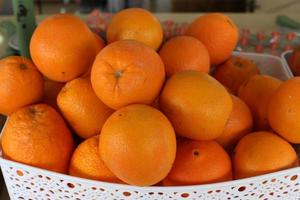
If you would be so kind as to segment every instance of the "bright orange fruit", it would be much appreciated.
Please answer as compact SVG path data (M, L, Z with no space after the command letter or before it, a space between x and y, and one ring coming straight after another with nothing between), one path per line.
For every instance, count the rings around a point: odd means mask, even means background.
M4 158L12 160L33 166L58 172L65 173L67 172L69 161L73 151L74 143L72 136L63 119L53 108L45 104L37 104L22 108L11 114L3 130L1 142L2 148L3 148Z
M195 141L181 138L177 140L177 149L176 158L173 166L171 171L168 175L163 181L163 185L169 186L174 185L194 185L212 183L230 180L232 179L231 161L230 158L226 152L217 142L213 141Z
M108 44L120 40L135 40L143 43L156 50L158 49L163 39L163 31L161 25L159 21L153 14L148 11L144 9L138 8L128 8L130 9L125 9L121 11L114 15L107 29L107 35Z
M232 52L236 46L238 41L238 29L232 20L227 16L220 13L209 13L211 14L206 14L199 17L192 22L188 27L185 33L187 35L192 36L200 40L206 47L208 51L210 56L211 64L215 65L223 62L229 58Z
M298 165L298 158L295 151L291 145L286 141L277 135L271 132L262 131L248 134L241 139L234 150L232 159L233 161L234 176L236 179L250 177L269 173L293 167Z
M92 86L97 96L108 106L114 109L118 109L124 106L135 103L150 104L153 102L158 95L164 82L165 76L164 64L158 54L154 50L140 42L129 40L121 40L108 45L98 54L92 68L91 77Z
M227 91L219 82L209 75L207 73L195 71L183 71L173 75L170 79L168 79L162 91L160 98L160 107L172 123L177 134L184 137L197 140L210 140L219 137L222 133L225 127L230 114L232 110L232 102L231 97Z
M0 114L8 115L22 107L35 103L41 100L43 96L43 89L44 85L42 76L31 61L23 57L17 56L10 56L0 60Z
M100 154L106 166L120 179L126 183L134 185L143 186L154 185L166 177L170 170L175 159L176 151L176 139L174 130L168 119L159 111L152 107L140 104L133 104L120 109L111 115L105 123L102 129L99 139L99 144Z

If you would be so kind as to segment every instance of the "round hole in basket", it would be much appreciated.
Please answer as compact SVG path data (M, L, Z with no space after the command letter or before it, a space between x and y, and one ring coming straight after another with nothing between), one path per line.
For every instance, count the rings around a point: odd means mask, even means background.
M17 175L22 176L24 175L22 171L20 170L18 170L16 171Z
M132 194L129 192L123 192L123 195L126 197L128 197Z
M188 198L189 197L189 193L182 193L181 196L183 198Z
M75 188L75 185L71 183L67 183L67 186L70 188Z
M290 179L291 181L295 181L298 177L297 175L293 175Z
M270 180L272 181L270 182L276 182L276 179L274 178Z
M242 186L237 189L239 190L237 191L242 192L246 190L246 187L244 186Z

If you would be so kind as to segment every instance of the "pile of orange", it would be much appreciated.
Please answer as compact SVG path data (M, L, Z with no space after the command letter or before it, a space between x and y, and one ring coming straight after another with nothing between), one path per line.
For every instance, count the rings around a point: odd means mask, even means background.
M177 36L163 43L163 30L157 18L146 10L133 8L121 11L114 16L107 30L107 43L89 29L85 23L73 15L61 14L47 18L37 27L32 36L30 44L31 60L17 56L0 59L0 113L9 116L1 138L4 158L37 167L90 179L141 186L160 185L168 186L213 183L254 176L298 166L298 158L290 143L300 143L300 78L294 78L284 82L273 77L261 75L257 65L247 58L231 55L238 41L238 29L232 20L223 14L215 13L203 15L190 24L183 36ZM78 145L74 139L74 134L81 139Z

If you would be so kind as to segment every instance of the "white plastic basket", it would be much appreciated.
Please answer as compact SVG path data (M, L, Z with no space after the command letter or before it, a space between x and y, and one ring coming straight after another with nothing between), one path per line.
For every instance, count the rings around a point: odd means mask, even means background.
M74 177L45 170L6 160L0 157L0 162L6 185L11 199L31 199L42 200L47 199L51 200L62 199L86 200L101 199L113 200L114 199L156 199L160 200L179 199L220 199L224 200L235 199L267 199L271 200L282 199L300 199L300 167L285 170L260 176L244 179L220 183L203 185L191 186L163 187L156 186L148 187L139 187L127 185L108 183L99 181L95 181ZM235 53L233 54L247 57L255 61L263 74L269 74L278 78L285 80L292 76L290 70L284 66L280 58L274 56L250 53Z
M283 63L287 69L289 69L291 72L291 69L288 63L288 60L291 55L293 51L291 50L287 50L289 51L285 51L281 54L281 58L283 62Z

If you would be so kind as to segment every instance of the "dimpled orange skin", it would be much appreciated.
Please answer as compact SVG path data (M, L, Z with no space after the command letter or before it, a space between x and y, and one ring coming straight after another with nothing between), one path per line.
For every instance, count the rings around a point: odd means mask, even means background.
M177 145L178 149L176 154L176 158L172 169L168 175L163 181L163 185L167 186L171 186L178 185L176 186L187 185L193 185L213 183L231 180L232 178L232 172L231 161L229 156L226 152L217 142L213 141L196 141L187 139L179 138Z
M300 77L295 77L288 80L281 84L277 90L273 94L270 99L268 107L268 120L272 129L288 141L292 143L300 144L300 106L299 102L300 102Z
M211 14L206 14L199 17L192 22L188 27L185 33L185 35L193 36L201 41L205 45L208 50L210 57L211 64L215 65L223 62L229 58L232 52L236 46L238 41L239 34L238 29L232 20L228 17L220 13L209 13Z
M1 144L3 149L4 157L7 159L19 162L44 169L46 169L57 172L66 173L68 169L69 161L73 152L74 142L72 136L63 119L53 108L45 104L37 104L22 108L10 115L4 129L3 130Z
M69 172L70 175L90 179L111 182L120 182L120 180L106 167L101 158L99 152L99 139L98 135L87 139L80 144L79 145L75 150L70 161Z
M230 90L231 93L236 94L237 94L239 87L252 76L255 75L260 74L260 72L256 64L251 61L250 59L236 56L233 56L230 58L224 63L218 66L214 72L213 75L214 79L215 78Z
M91 73L91 78L92 86L97 96L108 106L114 109L118 109L124 106L135 103L150 104L153 102L158 95L164 82L165 74L164 64L159 56L154 50L140 42L129 40L121 40L108 45L98 54L94 62Z
M274 77L266 75L254 75L247 80L244 84L242 84L238 92L238 96L248 105L251 111L253 116L254 126L255 130L270 130L269 122L267 117L268 107L269 103L272 98L273 93L279 88L282 83L282 81Z
M20 108L27 105L38 102L42 99L44 86L43 79L41 75L31 61L23 57L17 56L10 56L0 60L0 114L8 115Z
M63 115L68 122L78 135L83 138L88 138L95 135L99 134L103 125L106 120L113 112L113 110L106 106L95 94L93 90L89 78L78 78L66 83L66 84L61 90L57 97L57 103Z
M108 44L120 40L136 40L143 43L156 50L158 49L163 39L163 30L159 21L153 14L148 11L144 9L138 8L128 8L130 9L125 9L117 13L112 19L107 29L107 36Z
M96 54L97 43L94 34L83 21L74 15L66 14L57 14L47 18L38 25L33 34L30 43L30 53L33 61L41 73L50 79L55 81L64 82L71 80L81 75L87 71L92 64Z
M249 133L252 129L253 123L252 115L250 110L246 104L239 98L231 94L233 103L233 108L228 120L226 124L226 126L223 132L216 140L219 144L223 146L226 150L231 151L239 140L245 135Z
M173 75L166 83L162 91L160 98L160 107L172 123L177 134L181 136L196 140L209 140L214 139L221 135L226 125L226 123L232 110L232 102L230 94L227 91L221 84L212 77L206 73L195 71L183 71Z
M258 132L254 132L247 135L242 138L237 145L233 153L233 157L232 157L234 173L234 178L238 179L260 175L282 170L292 167L298 166L298 158L296 153L292 146L285 140L274 133L263 131Z
M158 110L149 106L138 104L134 104L120 109L111 115L105 123L102 129L99 139L99 144L100 154L107 167L121 180L129 184L141 186L145 186L154 185L166 177L170 170L175 159L176 151L176 138L174 130L171 124L165 116Z
M163 45L159 52L160 55L165 65L166 71L166 76L170 76L177 72L185 70L195 70L204 72L208 73L210 68L210 60L208 52L205 46L198 40L192 37L188 36L178 36L169 40L165 43Z

